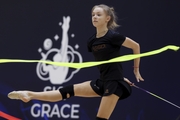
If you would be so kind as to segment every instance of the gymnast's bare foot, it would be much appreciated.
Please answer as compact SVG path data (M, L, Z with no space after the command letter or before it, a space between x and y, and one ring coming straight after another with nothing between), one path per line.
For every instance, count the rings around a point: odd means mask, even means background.
M31 99L29 95L28 96L28 91L12 91L14 92L10 92L8 95L9 98L12 99L19 99L23 101L24 102L29 102Z

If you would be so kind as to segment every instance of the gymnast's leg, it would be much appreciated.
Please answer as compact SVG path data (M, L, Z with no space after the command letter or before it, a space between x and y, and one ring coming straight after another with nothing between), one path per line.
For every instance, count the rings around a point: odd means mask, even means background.
M99 109L97 115L96 120L108 120L114 109L116 105L118 100L119 100L119 97L117 95L113 94L110 94L112 95L102 97Z
M86 97L98 97L99 95L95 93L93 89L92 89L90 85L90 81L86 81L88 82L79 83L79 84L70 85L60 89L61 90L46 91L42 92L26 91L14 91L9 93L8 96L11 99L19 99L23 101L24 102L29 102L31 100L39 100L44 101L55 102L59 101L63 99L66 99L73 96Z
M96 120L108 120L112 113L119 99L119 97L117 95L113 94L111 95L102 97L99 109L97 115Z

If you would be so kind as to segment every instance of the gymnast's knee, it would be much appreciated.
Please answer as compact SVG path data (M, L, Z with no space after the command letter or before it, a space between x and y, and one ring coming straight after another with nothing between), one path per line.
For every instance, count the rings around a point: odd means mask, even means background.
M96 117L96 120L109 120L105 118L104 118Z
M74 86L72 85L68 85L70 86L67 86L63 88L59 89L60 92L62 96L62 99L66 99L71 97L74 96Z

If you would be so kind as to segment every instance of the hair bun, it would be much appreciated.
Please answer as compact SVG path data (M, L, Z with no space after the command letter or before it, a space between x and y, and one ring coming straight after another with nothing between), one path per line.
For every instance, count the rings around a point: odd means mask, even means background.
M114 8L112 7L109 8L111 9L109 10L114 11Z

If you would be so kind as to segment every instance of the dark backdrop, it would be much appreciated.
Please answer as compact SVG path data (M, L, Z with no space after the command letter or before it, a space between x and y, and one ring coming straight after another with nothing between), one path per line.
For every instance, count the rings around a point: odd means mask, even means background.
M180 22L180 2L177 0L135 0L128 0L124 1L120 0L93 0L89 1L81 0L33 0L29 1L19 0L0 0L0 58L23 59L35 59L40 60L42 57L38 51L39 47L43 49L43 42L48 38L53 41L53 48L59 49L61 44L62 30L60 24L58 23L63 22L63 16L71 16L69 34L69 45L82 56L83 61L93 61L93 56L87 52L86 42L89 36L93 34L95 30L91 23L91 9L94 5L103 3L114 7L119 18L118 22L121 26L118 30L120 33L131 38L136 41L141 45L141 52L145 52L160 48L170 44L180 46L180 38L179 34ZM63 101L54 103L38 101L33 101L26 103L16 100L11 100L7 98L7 94L13 90L24 90L43 91L47 86L51 89L57 89L58 87L83 82L87 80L98 78L98 72L96 67L87 68L79 70L68 82L61 84L53 84L49 81L42 81L37 75L36 69L37 67L37 63L9 63L5 64L0 64L0 111L24 120L76 119L71 116L79 117L80 120L90 120L95 118L100 101L100 98L82 98L76 97ZM141 58L140 72L145 81L146 82L137 83L133 74L133 62L130 61L122 63L124 68L125 76L139 86L148 90L180 106L180 99L179 95L180 89L179 71L180 51L175 52L169 50L157 55ZM180 110L177 108L138 89L133 88L133 94L128 98L117 103L117 106L110 119L115 120L178 120L180 116ZM122 48L122 54L129 54L133 52L126 48ZM73 53L76 58L74 62L79 62L78 54ZM59 40L55 41L54 35L59 35ZM75 70L71 69L68 74L68 76ZM32 115L32 111L38 116L35 117ZM73 106L75 110L73 116L72 112ZM53 54L48 58L52 60ZM45 110L47 113L42 114ZM70 36L74 33L74 37ZM38 115L39 111L42 115ZM48 51L43 50L44 53Z

